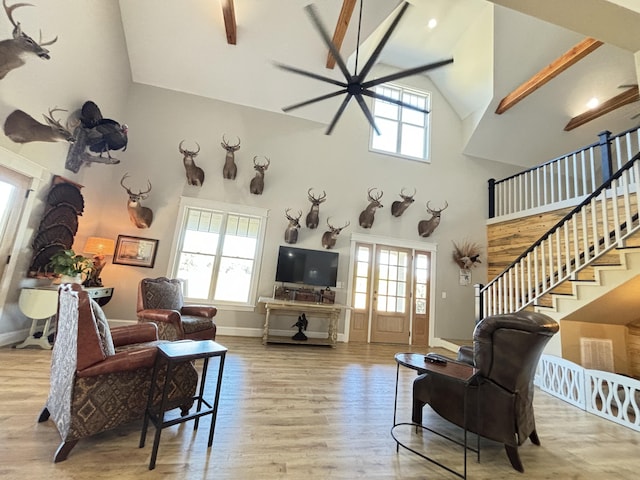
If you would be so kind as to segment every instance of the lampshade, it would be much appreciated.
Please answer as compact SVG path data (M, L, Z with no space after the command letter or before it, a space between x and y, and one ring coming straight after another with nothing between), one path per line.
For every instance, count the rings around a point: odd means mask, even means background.
M115 244L114 240L105 238L95 237L88 237L85 245L83 251L85 253L91 253L95 255L113 255L115 248Z

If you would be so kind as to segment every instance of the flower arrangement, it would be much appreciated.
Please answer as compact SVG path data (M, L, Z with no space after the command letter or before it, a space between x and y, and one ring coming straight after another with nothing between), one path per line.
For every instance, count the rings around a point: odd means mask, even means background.
M454 261L463 269L469 269L475 266L481 262L479 258L481 249L477 243L467 241L459 245L453 242L454 247L453 256Z

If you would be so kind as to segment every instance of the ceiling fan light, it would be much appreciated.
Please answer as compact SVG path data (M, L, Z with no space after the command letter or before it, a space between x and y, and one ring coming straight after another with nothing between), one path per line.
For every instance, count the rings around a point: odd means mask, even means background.
M438 23L436 19L434 18L432 18L428 21L427 26L430 29L434 29L437 25Z
M593 97L586 103L587 108L592 109L598 107L599 103L599 102L598 98L594 97Z

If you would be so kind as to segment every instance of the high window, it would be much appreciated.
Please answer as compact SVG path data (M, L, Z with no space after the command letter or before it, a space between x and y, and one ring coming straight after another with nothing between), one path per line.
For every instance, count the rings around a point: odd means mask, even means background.
M373 113L376 125L380 132L380 136L371 128L370 146L371 150L423 161L429 161L429 115L406 107L402 107L390 102L374 99L373 106ZM380 94L426 110L430 112L430 94L389 84L377 86L375 91Z
M266 222L266 210L246 206L232 205L183 197L181 201L179 220L175 237L172 255L173 263L169 275L184 280L184 294L186 302L215 304L217 306L252 307L255 301Z

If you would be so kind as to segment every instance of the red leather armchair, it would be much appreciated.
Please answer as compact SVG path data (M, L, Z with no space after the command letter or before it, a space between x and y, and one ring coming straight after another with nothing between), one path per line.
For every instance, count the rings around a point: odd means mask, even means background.
M467 388L467 429L484 437L504 444L507 455L514 469L523 473L524 469L517 448L529 438L536 445L540 444L536 430L533 406L534 387L533 378L543 349L552 336L559 330L559 326L554 320L543 314L524 311L512 314L497 315L484 318L475 327L473 348L461 347L457 361L469 363L478 369L477 381ZM431 375L427 373L414 379L412 420L421 425L423 407L428 403L435 412L452 423L462 427L464 422L464 408L465 388L463 384L444 376Z
M48 399L38 421L43 422L50 418L54 421L63 440L54 455L54 462L64 461L79 440L143 417L147 402L158 345L157 327L153 324L139 324L110 329L100 306L77 284L60 286L57 329L51 360L51 387ZM176 366L170 390L168 410L179 407L186 413L192 405L198 379L196 370L189 362ZM158 393L154 401L159 406L161 388L156 388ZM164 382L164 371L160 372L158 382Z
M192 339L215 340L216 332L216 325L213 320L218 310L213 306L195 305L184 305L181 280L163 277L142 279L139 284L137 306L138 322L152 322L158 325L159 339L171 340Z

